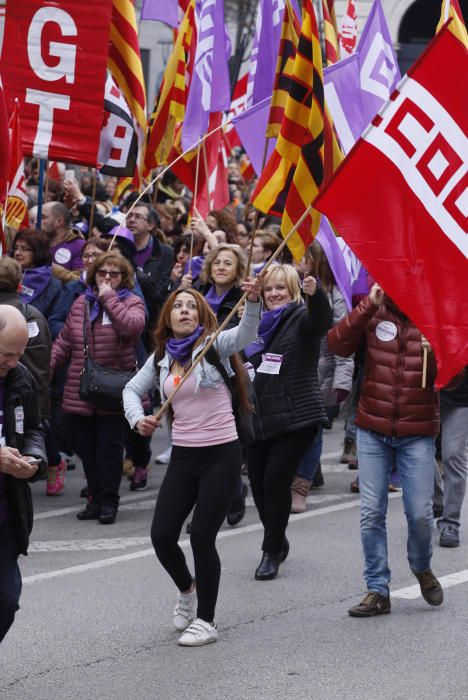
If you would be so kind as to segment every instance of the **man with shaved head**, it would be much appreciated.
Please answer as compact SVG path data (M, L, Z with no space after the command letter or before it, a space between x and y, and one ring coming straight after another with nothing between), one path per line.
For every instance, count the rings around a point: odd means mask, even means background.
M14 306L0 306L0 643L13 623L20 597L22 582L17 560L19 554L26 554L32 525L32 500L28 480L34 477L39 465L46 462L43 434L40 425L40 414L37 399L37 390L30 372L18 361L28 343L28 326L23 316Z

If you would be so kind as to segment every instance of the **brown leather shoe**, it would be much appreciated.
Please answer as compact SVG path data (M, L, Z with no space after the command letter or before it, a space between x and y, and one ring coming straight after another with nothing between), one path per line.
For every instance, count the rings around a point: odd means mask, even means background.
M359 617L367 617L391 613L391 608L390 597L386 597L370 590L359 604L349 609L348 612L350 616Z
M422 596L427 603L433 606L438 606L442 604L443 600L443 590L441 585L437 578L434 575L431 569L429 569L423 572L417 572L413 571L413 573L419 582Z

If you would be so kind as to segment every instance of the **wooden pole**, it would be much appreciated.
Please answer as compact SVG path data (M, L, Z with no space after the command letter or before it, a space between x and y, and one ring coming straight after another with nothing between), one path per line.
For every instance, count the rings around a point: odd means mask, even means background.
M49 162L47 159L45 162L45 171L44 198L44 202L47 202L48 197L49 183Z
M172 392L158 411L155 416L158 421L161 418L170 405L178 391L183 385L194 369L201 361L215 342L220 333L224 330L229 323L231 319L237 312L239 307L245 303L248 293L244 293L230 313L212 336L203 350L196 358L187 372L182 376L180 381L174 388ZM268 268L275 260L287 244L289 240L299 227L312 209L310 205L284 239L279 247L267 262L265 266L259 274L260 278L264 276Z
M92 237L92 229L94 224L94 220L96 201L96 191L97 183L96 168L93 168L92 196L91 209L90 213L89 226L88 237Z
M423 345L423 360L422 381L422 388L425 389L427 384L427 370L428 354L428 350L427 345L425 342Z
M250 267L252 262L253 248L255 235L257 230L260 213L257 209L256 212L249 250L248 257L248 261L246 270L246 274L249 275ZM261 171L262 173L265 166L268 149L269 137L265 135L265 142L263 154Z
M197 151L196 169L195 178L195 183L193 197L193 210L196 211L197 196L199 177L200 155L201 145L199 145ZM191 275L192 267L193 252L194 238L194 231L191 226L190 250L189 255L189 261L188 274Z

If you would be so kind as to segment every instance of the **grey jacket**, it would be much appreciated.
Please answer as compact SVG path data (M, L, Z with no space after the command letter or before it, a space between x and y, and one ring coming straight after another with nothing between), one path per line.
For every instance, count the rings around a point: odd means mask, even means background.
M170 372L170 367L172 359L167 351L159 363L160 373L158 378L155 368L154 353L150 356L139 372L132 378L123 391L123 401L126 418L132 429L144 416L142 401L143 397L154 388L158 386L163 402L167 398L164 393L164 384ZM260 318L261 303L254 303L247 301L245 305L245 310L239 325L231 329L221 332L216 341L215 346L221 361L226 369L229 375L233 374L229 361L229 356L241 350L256 339ZM211 387L223 382L222 377L213 365L203 360L193 369L196 385L195 392L200 387ZM208 343L209 336L205 341L194 349L192 356L192 363Z
M345 358L332 354L328 346L327 335L321 340L320 356L318 366L318 372L319 384L326 407L327 406L332 406L336 403L333 391L336 389L341 389L350 392L352 387L354 367L354 355ZM335 285L327 295L333 314L332 326L337 325L341 319L348 315L348 310L343 296L337 286Z

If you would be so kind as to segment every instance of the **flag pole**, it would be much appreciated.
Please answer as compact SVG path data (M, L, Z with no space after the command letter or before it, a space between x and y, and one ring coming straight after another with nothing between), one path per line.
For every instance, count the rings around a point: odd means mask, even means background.
M206 141L203 141L201 145L203 155L204 165L206 177L206 183L208 199L208 205L210 208L210 204L211 200L210 197L209 176L208 165L206 149Z
M155 415L158 421L169 407L178 391L189 377L194 369L201 361L216 341L221 332L226 328L232 318L237 312L240 306L244 304L249 293L245 292L224 321L210 338L201 353L197 356L188 370L181 378L180 382L176 386ZM265 266L258 275L260 278L264 276L269 266L273 263L284 248L292 236L309 214L313 207L310 205L289 232L275 252L267 262Z
M424 344L423 347L423 360L422 381L422 388L424 389L426 388L427 380L427 369L428 353L428 349L426 344Z
M45 164L45 160L40 159L39 164L39 172L38 195L38 209L37 214L36 229L39 230L41 229L42 221L42 212L44 196L44 186Z
M201 143L198 147L197 152L196 166L195 181L193 197L193 210L196 210L199 175L200 157ZM189 261L188 274L191 275L192 267L193 252L194 238L194 231L191 226L190 250L189 257Z
M260 216L259 210L256 210L253 229L249 248L247 268L246 269L246 274L249 275L250 268L252 261L253 250L254 240L257 229ZM267 154L268 150L269 137L265 134L265 142L262 161L261 172L262 173L265 167Z
M44 200L46 203L48 199L49 183L49 161L50 160L46 159L45 164L45 168L44 181L45 179L44 188Z
M89 230L88 235L91 236L92 229L94 224L94 220L96 203L96 193L97 181L96 168L93 168L92 196L91 208L90 212L89 225Z

